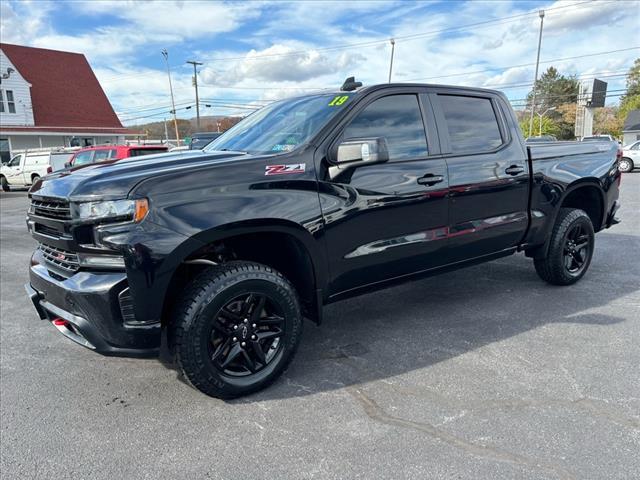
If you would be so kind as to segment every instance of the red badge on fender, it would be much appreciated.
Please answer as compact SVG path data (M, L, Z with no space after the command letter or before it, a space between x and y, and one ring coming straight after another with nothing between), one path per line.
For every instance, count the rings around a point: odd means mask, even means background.
M301 164L275 165L267 165L265 168L265 176L276 175L289 174L304 173L306 168L306 164Z

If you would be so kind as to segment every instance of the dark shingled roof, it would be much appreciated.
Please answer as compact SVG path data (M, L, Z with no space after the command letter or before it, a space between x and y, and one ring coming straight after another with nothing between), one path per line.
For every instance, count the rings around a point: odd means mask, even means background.
M123 127L98 81L92 69L83 54L73 53L1 43L0 47L27 82L31 84L31 96L35 123L35 127L69 127L122 129Z
M629 112L625 120L624 124L623 131L640 131L640 109L636 109Z

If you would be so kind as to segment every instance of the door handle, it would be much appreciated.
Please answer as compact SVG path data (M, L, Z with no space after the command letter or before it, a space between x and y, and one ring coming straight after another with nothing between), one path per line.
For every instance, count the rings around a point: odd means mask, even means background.
M512 165L504 170L506 174L514 176L524 172L524 167L519 166L515 165Z
M430 186L440 183L444 181L444 176L431 174L429 173L430 174L425 174L424 176L417 179L417 183L421 185Z

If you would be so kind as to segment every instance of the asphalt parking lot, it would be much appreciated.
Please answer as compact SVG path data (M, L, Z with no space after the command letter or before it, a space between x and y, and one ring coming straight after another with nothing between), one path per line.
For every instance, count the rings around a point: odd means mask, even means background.
M206 397L177 379L177 372L165 361L101 357L63 338L49 323L39 321L24 292L30 254L35 245L25 228L26 192L1 193L0 272L1 280L0 365L1 477L43 479L180 478L201 479L376 479L380 478L513 479L638 479L640 461L640 171L623 176L621 224L598 235L591 271L575 287L550 287L537 278L531 261L520 255L328 306L324 324L319 328L308 322L299 353L286 374L267 391L229 403Z

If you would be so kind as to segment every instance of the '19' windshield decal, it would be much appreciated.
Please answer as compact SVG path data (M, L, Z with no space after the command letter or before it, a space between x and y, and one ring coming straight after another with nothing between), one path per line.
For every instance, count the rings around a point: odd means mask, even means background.
M265 168L265 176L276 175L291 174L304 173L306 168L306 164L301 164L275 165L267 165Z
M345 95L343 96L338 96L334 97L328 105L329 106L339 106L344 104L349 98L349 96Z

